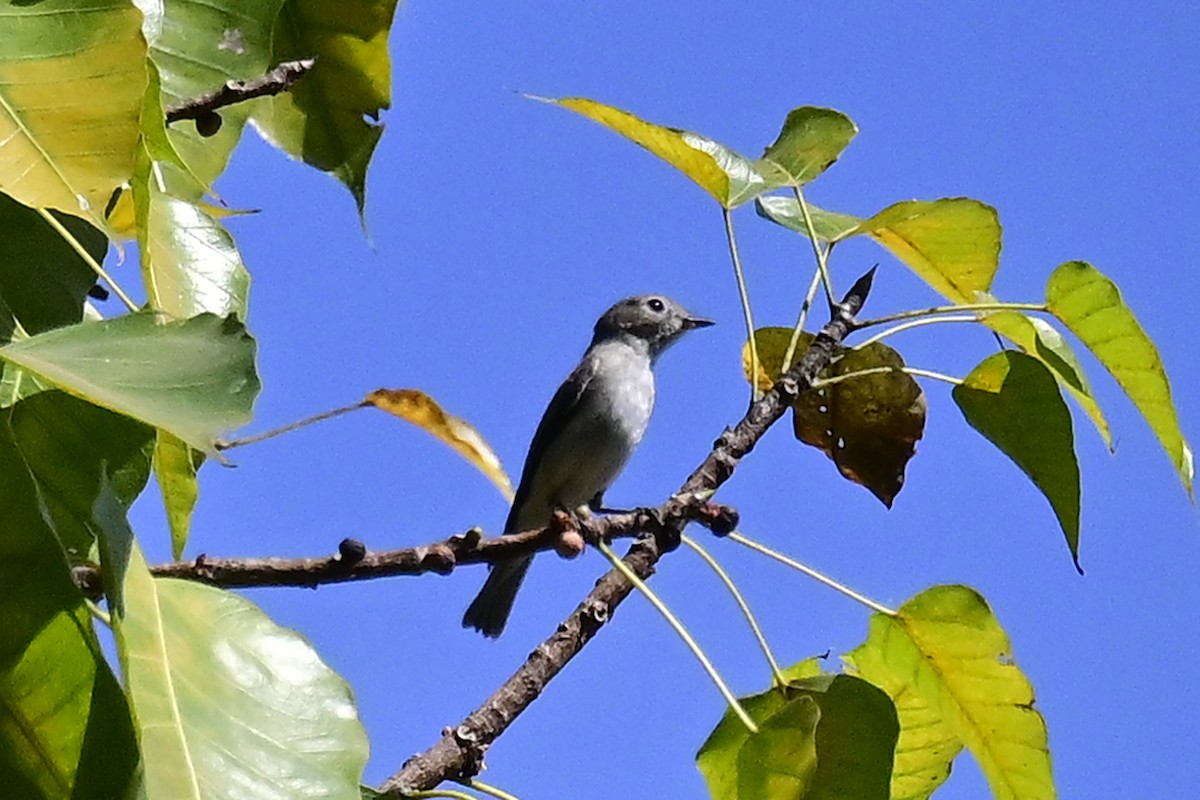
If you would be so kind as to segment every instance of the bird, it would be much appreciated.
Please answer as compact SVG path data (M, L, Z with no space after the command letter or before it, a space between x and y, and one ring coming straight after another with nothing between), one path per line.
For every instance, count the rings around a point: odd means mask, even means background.
M504 530L505 534L545 527L556 510L575 511L583 506L600 509L604 493L621 472L645 433L655 402L654 364L662 353L688 331L713 325L713 321L695 316L678 303L663 295L639 295L622 299L605 311L594 326L593 338L581 360L553 396L534 434ZM484 585L463 616L462 625L495 639L503 632L517 593L533 559L532 554L492 563Z

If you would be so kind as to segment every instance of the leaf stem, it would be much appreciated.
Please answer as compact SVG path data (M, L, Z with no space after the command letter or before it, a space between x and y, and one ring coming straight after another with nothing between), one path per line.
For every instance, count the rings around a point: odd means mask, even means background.
M821 272L819 267L814 273L793 330L791 339L783 361L780 373L785 374L792 365L799 339L813 300L821 282Z
M812 245L829 306L831 310L837 307L837 303L832 284L827 262L827 252L822 250L816 237L809 209L799 184L793 184L792 188L802 213L809 239Z
M811 384L812 388L817 389L827 387L850 379L885 373L898 372L918 377L924 377L941 381L955 385L962 385L962 380L945 374L919 368L883 366L851 372L825 379L816 379Z
M37 211L48 223L68 244L93 271L109 285L114 292L130 311L137 311L138 307L116 282L92 256L65 227L65 226L46 209L42 208Z
M723 568L710 553L691 537L684 535L681 538L682 542L694 550L714 571L726 586L741 610L768 662L776 685L781 687L787 685L787 681L765 637L757 620L733 580Z
M502 800L519 800L517 796L479 780L475 777L464 784L475 790Z
M478 800L475 796L467 793L451 789L435 789L426 791L419 791L402 795L405 798L409 800L424 800L432 798L451 798L454 800Z
M750 352L751 365L751 374L757 378L759 367L759 360L751 308L734 232L731 209L722 205L722 211L726 236L744 315ZM758 400L762 394L755 379L751 383L752 402Z
M220 440L215 444L218 450L226 450L260 442L324 420L345 414L366 407L372 404L363 402L357 404L327 411L298 421L293 423L258 434L239 439L227 440Z
M691 650L732 710L751 733L758 733L758 727L738 701L719 674L711 662L687 630L666 606L611 548L607 543L600 541L596 545L599 550L622 575L648 599Z
M998 302L970 303L932 307L924 309L906 311L856 322L856 330L888 323L940 314L968 311L1001 311L1006 310L1048 312L1047 306L1042 303L1014 303Z
M781 562L801 572L879 613L895 617L897 612L857 592L852 589L793 559L753 540L738 532L733 532L724 537Z
M981 319L976 315L958 315L956 316L932 316L908 321L884 330L854 345L852 349L860 349L893 335L909 329L931 324L968 322L977 324Z

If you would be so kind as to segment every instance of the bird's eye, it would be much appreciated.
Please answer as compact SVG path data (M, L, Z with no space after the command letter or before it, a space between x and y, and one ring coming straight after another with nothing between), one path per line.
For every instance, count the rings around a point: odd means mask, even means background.
M652 298L647 302L647 306L654 312L661 312L665 309L665 305L661 299L657 298Z

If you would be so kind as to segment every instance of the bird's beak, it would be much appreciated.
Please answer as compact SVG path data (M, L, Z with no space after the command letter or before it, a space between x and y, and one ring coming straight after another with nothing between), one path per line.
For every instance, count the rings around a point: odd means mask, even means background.
M685 330L709 327L715 324L714 321L707 319L698 317L688 316L683 321Z

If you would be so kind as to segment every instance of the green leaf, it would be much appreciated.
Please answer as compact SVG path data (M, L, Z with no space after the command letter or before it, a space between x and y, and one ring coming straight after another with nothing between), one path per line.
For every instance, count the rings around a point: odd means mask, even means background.
M734 715L727 713L697 754L697 763L715 800L771 800L775 798L805 798L809 800L842 798L887 799L898 726L895 708L886 694L866 682L847 675L828 675L794 679L784 692L776 689L740 701L759 726L759 732L752 735Z
M891 792L894 800L928 797L948 775L951 762L963 743L972 751L998 800L1048 800L1055 797L1044 719L1034 708L1033 687L1013 661L1010 641L980 594L964 586L939 586L926 590L903 605L896 616L873 614L866 642L844 658L849 670L882 689L895 700L901 723Z
M1051 372L1038 359L1013 351L1005 351L992 355L976 366L951 394L969 424L1014 461L1050 502L1061 527L1077 569L1079 565L1080 475L1074 447L1074 437L1071 416Z
M730 149L700 134L650 123L622 110L585 98L570 98L554 99L529 96L534 99L567 108L608 128L643 147L683 173L711 195L725 208L733 208L774 187L757 170L752 162Z
M264 74L271 67L272 33L282 0L175 0L155 8L158 13L147 14L145 29L150 45L150 56L159 71L166 105L194 98L216 90L227 81L251 78ZM170 141L201 184L209 185L222 173L251 112L251 103L240 103L220 109L222 124L219 131L211 137L202 137L190 120L169 126Z
M337 177L353 194L361 217L364 213L367 166L384 128L378 121L381 111L390 107L390 61L387 44L397 0L354 0L334 4L323 0L287 0L281 8L275 30L273 60L277 62L316 56L316 67L288 92L260 100L251 120L266 139L295 158Z
M102 213L111 193L131 175L138 136L142 93L146 85L146 45L140 33L142 18L136 7L123 0L94 0L83 7L69 0L49 0L37 3L7 3L0 7L0 29L5 30L5 43L0 58L0 190L33 208L51 208L89 219L98 228L108 230Z
M758 215L777 224L806 236L808 232L798 200L794 197L776 196L760 196L755 199L755 207ZM847 214L825 210L808 203L809 215L813 225L813 231L818 241L838 241L856 233L859 226L864 222L863 218Z
M970 198L945 198L933 201L904 201L890 206L864 221L852 235L867 234L886 248L937 291L954 302L971 303L976 301L976 293L988 291L997 268L1001 244L1001 229L995 208Z
M184 553L190 530L190 519L198 498L199 491L197 473L204 460L203 454L168 432L159 430L154 451L153 465L162 496L171 534L173 557L178 560Z
M0 784L6 797L50 800L65 797L100 800L125 797L134 779L138 756L130 713L121 690L103 656L91 626L90 614L73 582L61 548L39 506L38 493L6 421L0 424L0 589L0 711ZM44 402L44 395L21 402Z
M1192 496L1194 476L1194 458L1192 449L1182 434L1167 377L1157 349L1122 299L1119 290L1112 281L1086 262L1073 261L1062 264L1052 273L1047 286L1047 305L1050 311L1087 346L1123 389L1147 421L1169 457L1188 493Z
M802 185L812 181L833 164L857 133L858 129L849 117L833 109L805 106L790 111L776 141L765 150L763 158L754 164L763 175L773 175L778 183Z
M148 479L153 431L141 423L57 391L48 391L22 400L9 410L8 423L12 438L33 480L46 521L51 524L63 547L77 558L87 557L94 540L93 504L101 487L102 477L108 474L116 500L127 509L142 491Z
M196 449L215 454L214 442L219 433L245 424L251 418L251 405L261 386L254 369L255 343L238 320L205 314L188 320L164 322L153 313L139 313L100 322L81 323L0 347L0 359L19 365L75 395L155 427L169 431Z
M986 326L1009 339L1026 353L1042 362L1054 375L1059 384L1072 395L1096 427L1107 447L1113 449L1111 434L1107 421L1096 400L1082 367L1069 344L1058 330L1045 320L1013 311L986 312L979 315ZM979 302L989 302L994 298L982 293Z
M276 625L248 600L228 592L197 583L151 577L135 545L125 580L126 613L113 616L129 694L140 727L147 792L150 797L314 797L356 799L369 748L348 685L323 663L309 644L293 631Z

